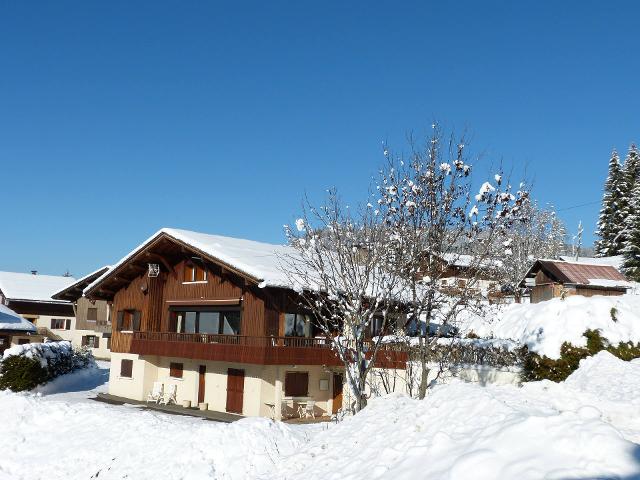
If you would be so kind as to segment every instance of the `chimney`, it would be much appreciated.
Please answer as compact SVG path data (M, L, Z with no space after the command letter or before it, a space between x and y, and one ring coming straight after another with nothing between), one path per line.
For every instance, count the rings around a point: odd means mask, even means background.
M31 270L31 274L33 275L37 275L37 270Z

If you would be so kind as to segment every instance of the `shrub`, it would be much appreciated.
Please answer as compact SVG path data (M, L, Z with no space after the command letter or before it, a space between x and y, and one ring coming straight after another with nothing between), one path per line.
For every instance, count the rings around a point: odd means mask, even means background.
M30 390L43 383L48 380L48 374L47 369L43 367L38 359L21 356L11 356L0 363L0 390L7 389L14 391L19 391Z
M601 351L606 350L615 356L626 361L640 357L640 343L636 344L630 342L611 345L607 339L603 338L598 330L588 330L583 334L587 340L587 345L583 347L576 347L565 341L561 347L560 358L556 360L528 351L524 356L523 369L523 380L530 381L547 379L558 382L563 381L578 368L581 360L594 355Z
M37 343L13 347L5 352L5 357L0 363L0 389L9 389L13 391L19 391L30 390L57 377L80 369L89 367L95 364L93 356L88 349L78 350L73 350L69 342L54 342L42 344Z

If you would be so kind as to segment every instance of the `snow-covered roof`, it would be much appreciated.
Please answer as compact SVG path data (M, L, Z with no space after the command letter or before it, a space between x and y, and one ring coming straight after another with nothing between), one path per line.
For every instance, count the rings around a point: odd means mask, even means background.
M620 270L624 259L622 255L617 256L603 257L579 257L577 261L574 256L562 256L562 255L558 257L563 261L572 263L576 263L592 265L608 265Z
M52 297L55 299L64 300L70 300L72 297L75 301L82 295L82 291L95 280L108 271L111 267L110 265L106 265L76 280L70 284L53 293Z
M141 251L151 242L160 236L165 235L185 244L202 253L221 262L253 279L263 287L267 286L276 287L290 287L292 281L279 269L281 259L288 256L295 255L295 249L289 246L272 244L254 241L171 228L162 228L130 252L106 272L85 288L85 294L89 292L122 265Z
M449 253L445 253L439 256L449 265L463 268L472 266L491 267L498 267L503 263L497 259L493 260L487 258L480 261L472 255L467 254Z
M0 331L7 330L29 332L36 332L37 330L34 324L25 319L15 312L4 305L0 304Z
M7 299L12 300L21 300L38 302L67 303L52 299L52 295L75 282L73 277L32 274L0 271L0 290Z
M613 266L606 264L594 264L571 261L556 260L548 259L538 259L529 270L520 284L530 286L526 279L534 277L537 271L541 269L550 277L555 281L566 284L600 287L603 288L629 288L632 286L622 274Z

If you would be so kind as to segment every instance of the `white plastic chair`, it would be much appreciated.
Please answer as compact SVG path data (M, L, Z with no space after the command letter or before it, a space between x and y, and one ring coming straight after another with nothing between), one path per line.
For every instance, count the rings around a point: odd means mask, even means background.
M152 390L148 394L147 399L147 403L151 402L158 403L161 399L163 397L163 393L164 387L162 382L154 382Z
M162 405L169 405L172 401L175 405L177 402L176 398L177 388L177 384L169 384L167 389L164 393L160 399L158 403Z
M315 419L315 401L313 400L308 400L306 404L304 411L304 414L305 418L309 416L310 416Z

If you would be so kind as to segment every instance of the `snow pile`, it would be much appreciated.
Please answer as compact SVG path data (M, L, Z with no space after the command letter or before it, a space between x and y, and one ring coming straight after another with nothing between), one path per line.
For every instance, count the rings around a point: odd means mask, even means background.
M38 359L43 367L47 367L50 362L63 356L71 355L74 352L70 341L62 341L58 342L38 343L32 343L21 345L14 345L3 352L3 359L6 359L11 356L24 356L28 358L34 358Z
M463 331L471 331L484 338L509 339L523 345L527 345L530 350L553 359L559 358L562 342L568 342L576 346L586 346L586 338L582 335L588 329L599 330L602 336L615 344L622 342L640 342L640 296L627 294L622 296L602 296L586 297L575 295L562 300L558 298L534 304L515 304L507 306L492 320L487 318L469 317L469 322L464 326Z
M424 401L392 396L371 401L364 411L325 431L319 432L305 448L280 462L280 468L274 478L329 479L393 478L397 480L419 478L457 480L510 479L575 478L638 478L640 471L638 459L639 446L624 438L621 432L607 421L606 403L596 403L589 392L581 390L580 376L591 377L600 388L618 390L618 380L607 372L613 362L616 369L633 369L633 376L640 375L640 363L626 363L607 355L597 355L578 372L570 384L554 384L550 382L537 382L531 389L508 386L483 388L473 384L456 383L436 387ZM640 418L639 410L630 408L630 402L640 394L640 383L636 382L631 391L619 390L620 399L627 402L627 420ZM555 385L553 392L545 390L548 385Z
M144 411L134 407L115 406L87 400L83 403L54 400L32 395L0 392L0 423L3 427L0 437L0 479L24 480L43 479L81 479L98 478L102 480L129 478L138 480L187 479L247 479L259 477L272 469L279 456L292 454L307 438L301 430L263 418L245 419L232 424L225 424L187 417Z
M22 331L35 333L37 330L34 324L25 319L12 310L0 303L0 330Z

